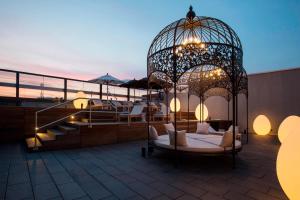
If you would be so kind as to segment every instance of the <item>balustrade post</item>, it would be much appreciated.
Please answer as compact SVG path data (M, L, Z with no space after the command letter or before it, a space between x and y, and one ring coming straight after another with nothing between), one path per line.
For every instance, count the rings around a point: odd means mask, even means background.
M64 93L64 101L67 101L67 80L65 77L64 82L64 91L63 89Z
M19 93L20 87L20 73L18 72L16 72L16 106L19 106L20 104L20 97Z

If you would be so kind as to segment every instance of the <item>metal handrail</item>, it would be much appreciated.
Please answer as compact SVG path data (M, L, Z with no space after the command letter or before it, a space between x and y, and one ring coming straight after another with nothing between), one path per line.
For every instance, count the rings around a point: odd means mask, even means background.
M89 103L88 101L89 107L89 112L91 113L92 109L91 111L91 100L97 99L95 98L90 98L80 97L78 98L77 98L70 100L60 103L53 105L43 109L39 110L35 112L35 128L36 130L46 127L47 124L40 127L38 127L38 114L40 113L51 109L54 108L64 105L79 99L88 99ZM77 112L73 113L73 115L77 113L77 114L80 112ZM79 111L82 112L82 111L83 110ZM70 117L72 115L71 113ZM90 117L91 119L91 116Z
M81 99L90 99L88 98L79 98L81 97L70 100L60 103L56 104L52 106L50 106L46 108L36 111L36 113L39 113L53 108L56 107L63 105L76 100Z
M92 111L80 110L80 111L73 113L59 119L52 122L51 122L39 127L39 129L42 129L58 122L68 118L72 116L76 116L78 114L86 112L93 113L114 113L116 112L102 111ZM91 128L91 123L90 126ZM119 111L118 113L120 113Z
M68 115L57 120L51 122L39 127L38 129L42 129L56 123L68 118L72 116L74 116L84 111L81 111L83 110L76 112Z
M61 106L74 101L80 99L89 99L89 103L91 99L87 98L78 97L80 98L78 98L77 98L60 103L53 105L43 109L39 110L35 112L35 147L33 148L37 149L37 136L38 130L44 128L61 121L73 115L75 115L81 112L82 112L82 110L71 114L54 121L51 122L43 125L44 126L38 127L38 114L45 111Z
M90 99L88 98L79 98L81 97L70 100L60 103L53 105L43 109L39 110L35 112L35 132L36 132L42 127L38 127L38 114L40 113L51 109L54 108L61 106L74 101L80 99ZM44 128L45 126L46 125L42 126Z
M89 128L93 127L92 126L92 113L94 112L98 112L103 113L105 112L103 111L93 111L92 108L91 104L91 100L96 99L94 98L84 98L78 97L80 98L77 98L53 105L43 109L39 110L35 112L35 147L33 148L37 149L37 134L39 129L42 129L59 122L68 118L71 116L73 116L83 112L89 112ZM88 99L89 110L81 110L77 112L70 114L61 118L51 122L43 125L39 127L38 124L38 114L39 114L46 111L66 104L74 101L79 99ZM118 118L118 112L119 114L117 107L115 106L111 103L111 105L114 109L115 107L115 112L108 112L106 111L105 113L115 113L116 115L116 120L120 120ZM128 126L129 124L129 117L128 119Z

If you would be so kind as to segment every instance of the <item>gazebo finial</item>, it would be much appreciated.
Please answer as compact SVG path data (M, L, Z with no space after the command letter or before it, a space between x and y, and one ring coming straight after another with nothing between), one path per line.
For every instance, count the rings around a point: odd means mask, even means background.
M196 15L194 11L193 12L193 8L190 4L189 11L186 16L188 19L192 21L193 19Z

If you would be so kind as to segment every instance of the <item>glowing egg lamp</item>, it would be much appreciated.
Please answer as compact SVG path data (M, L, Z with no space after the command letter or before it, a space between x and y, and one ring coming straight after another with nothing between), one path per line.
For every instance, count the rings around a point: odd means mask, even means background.
M198 104L198 106L196 108L195 113L195 117L198 118L196 119L200 121L201 119L200 118L200 114L201 110L200 112L200 106L202 106L202 104ZM208 110L205 104L204 103L203 110L203 119L201 120L206 120L208 116Z
M296 130L296 131L300 131L300 117L293 115L284 119L280 125L278 131L278 137L281 143L283 143L284 139L292 132Z
M173 98L170 103L170 108L172 112L177 112L180 110L180 102L178 98L176 98L176 111L175 110L175 99Z
M296 200L300 199L300 192L299 188L300 184L300 158L299 154L300 150L300 131L299 129L291 133L289 133L285 139L280 148L277 157L276 166L277 176L280 184L283 190L288 197L288 198L292 200Z
M88 99L86 99L86 94L84 92L80 91L78 92L77 92L75 97L76 99L75 101L74 99L73 104L76 109L82 109L80 108L85 109L87 107L88 103ZM76 98L81 98L83 99L78 99Z
M253 123L253 128L256 134L261 135L266 135L270 133L271 129L271 124L268 118L264 115L258 115L255 119Z

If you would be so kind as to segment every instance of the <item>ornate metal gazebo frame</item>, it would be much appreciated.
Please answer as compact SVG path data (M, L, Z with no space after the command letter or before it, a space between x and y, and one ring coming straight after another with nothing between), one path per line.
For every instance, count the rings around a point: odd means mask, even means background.
M227 111L228 115L228 121L229 119L229 103L232 98L232 94L230 92L229 88L227 88L229 81L224 73L221 69L217 69L209 70L210 66L205 66L206 68L204 71L202 67L195 68L190 74L188 79L189 95L194 95L199 97L201 107L200 108L200 118L203 122L203 108L205 100L212 96L218 96L223 97L227 101L228 105ZM239 80L236 98L236 102L238 101L238 94L243 93L246 97L246 110L247 108L246 117L246 130L247 138L246 142L248 143L248 89L248 85L247 74L243 73ZM236 125L238 125L238 105L236 104ZM189 104L189 98L187 103ZM188 107L188 113L189 111L189 106ZM189 117L188 120L189 121Z
M147 73L148 81L154 76L156 81L163 82L167 80L172 83L174 92L174 98L176 99L177 88L178 84L188 85L187 74L200 67L205 74L209 71L219 70L226 80L221 84L227 84L221 88L227 89L230 93L232 97L233 126L236 126L237 116L237 108L236 104L238 91L244 91L248 94L247 74L243 67L243 52L241 43L236 33L225 23L217 19L209 17L197 17L191 6L185 18L180 19L170 24L160 31L153 41L149 49L147 57ZM233 127L233 146L232 150L233 166L235 166L235 156L236 152L235 147L235 127ZM177 151L177 118L175 113L174 117L175 139L175 143L174 148L176 154ZM149 129L148 127L148 148L149 146ZM175 111L177 106L175 100ZM149 109L147 115L149 119Z

